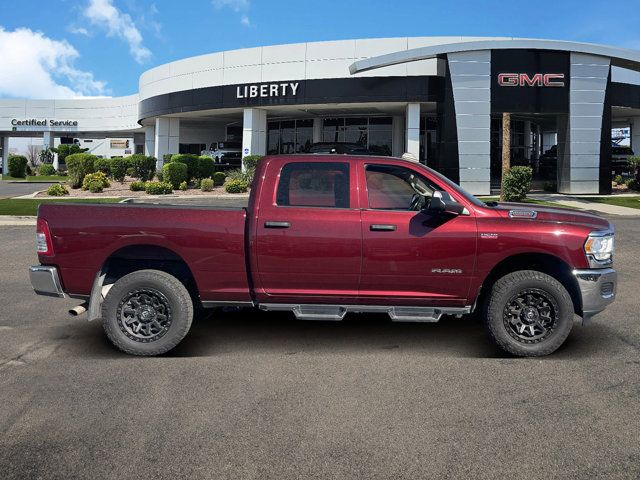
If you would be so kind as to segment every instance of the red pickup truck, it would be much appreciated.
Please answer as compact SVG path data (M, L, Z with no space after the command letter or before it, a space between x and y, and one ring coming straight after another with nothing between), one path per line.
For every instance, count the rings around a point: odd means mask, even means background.
M567 339L576 314L587 320L614 300L617 274L612 268L615 231L606 219L574 211L527 204L483 203L434 170L413 162L387 157L324 155L267 156L258 163L247 209L141 204L88 205L43 204L37 219L37 248L40 264L30 268L31 281L36 293L84 300L74 313L87 312L89 320L101 318L108 338L120 349L134 355L157 355L174 348L188 333L195 310L225 306L256 307L263 310L292 311L299 320L342 320L347 312L387 312L393 321L436 322L444 315L480 314L492 339L504 350L518 356L539 356L553 352Z

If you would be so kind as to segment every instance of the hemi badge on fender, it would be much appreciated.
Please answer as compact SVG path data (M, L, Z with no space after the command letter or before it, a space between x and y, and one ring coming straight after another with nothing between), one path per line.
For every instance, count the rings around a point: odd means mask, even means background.
M482 233L480 234L481 238L493 239L497 239L498 238L498 234L496 233Z
M509 217L512 218L533 219L537 218L537 212L532 210L521 210L515 209L509 211Z

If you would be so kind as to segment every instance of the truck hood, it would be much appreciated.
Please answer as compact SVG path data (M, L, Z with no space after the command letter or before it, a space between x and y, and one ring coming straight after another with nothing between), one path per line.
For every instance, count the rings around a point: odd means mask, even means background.
M509 212L514 210L527 212L532 211L537 213L536 217L530 219L520 217L516 219L535 222L544 222L570 224L583 226L595 230L605 230L609 229L613 230L613 227L608 220L593 214L583 212L567 208L551 207L533 204L501 202L495 207L489 207L505 218L509 218Z

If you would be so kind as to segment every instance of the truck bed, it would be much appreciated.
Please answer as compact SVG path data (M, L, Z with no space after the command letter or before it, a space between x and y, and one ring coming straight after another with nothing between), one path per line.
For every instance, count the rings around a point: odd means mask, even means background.
M189 267L196 283L201 300L214 302L218 300L243 302L250 300L245 254L245 230L246 212L244 208L131 203L107 205L77 204L70 205L42 204L39 210L39 217L47 221L53 240L53 256L40 256L41 264L55 266L59 269L65 291L73 295L89 295L94 278L108 259L114 256L126 258L122 253L138 247L144 247L148 251L167 251L183 260Z

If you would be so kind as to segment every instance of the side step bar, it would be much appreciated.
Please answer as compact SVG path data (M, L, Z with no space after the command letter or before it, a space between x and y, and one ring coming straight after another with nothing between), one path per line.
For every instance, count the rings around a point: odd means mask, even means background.
M393 322L438 322L442 315L454 315L458 317L470 313L472 307L416 307L394 306L340 305L308 304L260 304L259 309L266 311L292 311L297 319L304 320L341 321L348 312L359 313L387 313Z

